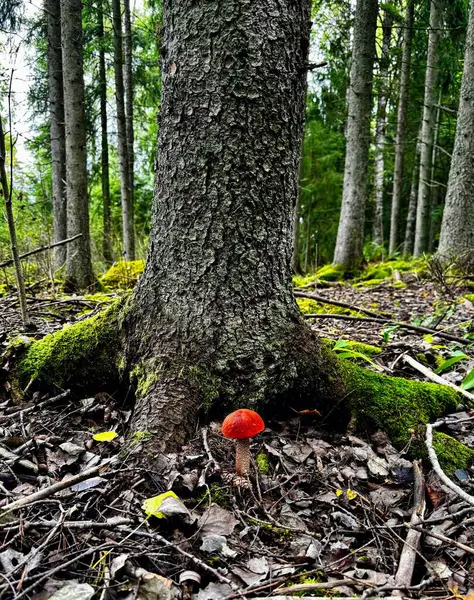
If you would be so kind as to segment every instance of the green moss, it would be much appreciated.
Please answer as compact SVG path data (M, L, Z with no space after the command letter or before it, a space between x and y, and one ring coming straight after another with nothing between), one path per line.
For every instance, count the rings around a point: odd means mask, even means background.
M256 461L257 467L260 473L264 475L268 474L270 470L270 465L268 455L264 453L259 453L256 457Z
M324 266L318 270L316 274L316 278L325 281L342 281L346 274L347 269L342 265L333 265L329 264Z
M160 380L163 370L162 363L158 364L156 360L154 358L138 362L130 373L130 381L135 386L135 390L137 397L144 397L155 383Z
M376 278L372 279L364 280L354 284L353 287L357 288L366 287L370 287L380 285L384 280L385 282L385 278Z
M351 350L364 354L371 357L376 356L382 353L382 349L380 347L351 340L344 340L348 345ZM329 348L333 348L337 341L327 338L322 339Z
M395 289L403 289L407 288L407 284L405 282L401 281L394 281L392 285Z
M464 298L468 300L473 303L474 303L474 294L467 294L463 296L465 297Z
M53 385L62 388L68 387L72 382L75 386L88 388L92 385L97 388L118 379L118 367L121 354L120 326L123 304L121 300L115 302L105 310L91 318L72 325L66 325L62 330L46 336L30 346L18 363L17 373L19 384L23 386L32 380L37 381L41 384Z
M194 366L187 369L187 374L190 382L195 391L201 398L203 408L207 411L211 410L214 406L216 401L223 392L222 387L223 385L222 380L212 375L212 373L202 366Z
M229 496L220 485L216 483L212 483L208 488L204 490L200 497L198 498L198 502L212 502L217 504L223 508L228 508L230 504Z
M457 392L450 387L382 375L363 369L352 363L340 359L341 366L350 408L359 429L367 427L385 430L395 444L402 447L412 442L413 435L419 425L435 421L439 417L457 408L460 398ZM440 464L448 472L452 472L453 468L461 468L469 462L474 462L474 452L450 437L441 435L438 439ZM417 455L424 454L419 447L414 449Z
M256 526L280 540L282 541L285 540L292 539L293 535L291 530L284 528L278 527L266 522L262 521L258 519L251 518L248 520L249 524Z
M138 260L134 261L120 261L114 264L99 280L105 290L110 289L132 289L137 282L139 277L143 272L145 264L143 260Z
M461 443L450 436L440 432L434 432L433 439L433 446L442 467L449 476L453 475L456 469L460 469L467 470L474 462L474 450Z
M297 298L296 300L301 312L304 314L340 314L358 316L363 316L357 312L348 308L318 302L314 300L307 298Z
M303 287L317 280L317 274L315 273L310 273L312 274L302 275L294 275L292 279L293 287Z

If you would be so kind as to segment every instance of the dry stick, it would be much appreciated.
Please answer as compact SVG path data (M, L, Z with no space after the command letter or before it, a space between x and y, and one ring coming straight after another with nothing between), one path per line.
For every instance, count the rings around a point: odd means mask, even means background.
M361 585L365 587L368 586L370 587L374 585L362 580L346 579L338 580L330 582L326 582L306 584L299 584L283 588L279 588L273 591L271 595L279 595L280 592L283 592L292 594L297 592L312 591L319 589L332 589L341 586L348 586Z
M333 305L353 310L358 312L363 313L369 316L377 318L382 318L381 315L367 309L353 305L340 301L332 300L328 300L328 299L315 294L303 292L295 291L293 293L296 298L306 298L310 299L326 304Z
M62 490L95 476L102 472L111 465L111 463L117 459L114 457L106 462L86 470L66 480L53 484L30 495L5 505L1 508L3 516L6 511L12 511L27 506L33 502L47 498Z
M474 497L470 495L456 484L445 474L440 465L435 451L433 445L433 429L444 423L444 421L438 421L433 424L426 424L426 437L425 444L427 448L429 458L434 470L440 479L446 486L457 494L462 499L474 507Z
M17 600L30 594L36 589L38 585L52 578L57 573L65 569L75 563L97 552L101 552L117 546L119 544L115 543L106 543L100 546L90 548L75 557L64 563L59 564L58 566L48 571L48 572L38 579L29 587L25 589L14 598Z
M400 556L398 568L395 577L395 584L402 589L409 587L412 579L418 549L421 537L421 533L414 529L410 528L407 534L403 548ZM424 478L419 461L413 461L414 483L414 506L410 521L411 526L418 525L423 519L426 505L425 500ZM403 595L399 592L394 595Z
M457 342L466 345L472 343L472 340L467 340L458 336L448 334L443 331L431 329L422 326L418 326L406 323L383 318L381 317L359 317L350 315L336 314L303 314L303 317L308 319L313 318L336 319L351 321L374 322L386 325L395 325L403 328L421 333L435 335L448 340Z
M28 323L28 317L24 281L18 252L16 231L12 207L12 186L9 187L5 168L6 158L5 140L4 135L1 116L0 117L0 181L5 205L5 209L10 236L11 248L17 281L18 290L18 294L20 305L23 324L26 327ZM9 99L11 91L11 79L10 86Z
M437 539L446 543L454 546L462 550L467 553L474 555L474 549L464 544L463 544L434 531L430 531L418 526L410 526L415 530L428 536Z
M122 525L129 525L133 523L133 519L125 517L113 517L103 522L89 521L65 521L60 525L66 529L77 529L81 530L92 529L113 529ZM9 526L6 524L2 531L9 532L19 529L26 530L33 528L55 528L58 522L49 520L51 521L23 521L20 523Z
M23 259L41 252L49 250L54 248L71 242L82 236L84 234L80 233L72 237L44 246L38 248L18 256L18 259L21 260ZM12 258L0 263L0 268L4 268L9 266L15 262Z
M0 415L0 423L12 420L15 420L21 416L19 415L24 415L33 411L36 410L42 409L48 405L53 403L58 402L69 397L72 392L68 389L58 395L51 398L45 400L35 405L4 415Z
M20 466L34 473L38 473L38 466L31 461L26 459L22 459L16 454L0 446L0 458L1 458L7 461L7 464L13 464L17 463Z
M222 575L216 570L197 557L187 552L171 542L157 533L152 533L144 532L125 527L119 527L119 530L138 536L150 538L158 541L162 543L166 546L172 548L193 562L204 570L210 573L222 583L225 583L231 586L233 590L237 590L237 586L228 578Z
M474 401L474 395L451 382L441 377L435 373L430 369L426 367L414 359L410 356L405 354L403 357L404 362L405 362L424 375L429 379L439 384L446 385L454 389L459 393L463 395L471 401Z

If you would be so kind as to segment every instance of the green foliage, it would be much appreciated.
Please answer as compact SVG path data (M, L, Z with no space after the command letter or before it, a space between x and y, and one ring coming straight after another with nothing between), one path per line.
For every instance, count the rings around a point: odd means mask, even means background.
M297 298L296 300L301 312L304 314L343 314L348 315L361 316L359 313L348 308L338 306L330 304L321 303L311 299L307 298Z
M258 470L261 474L266 475L270 472L270 465L268 456L266 453L260 452L256 457L256 462Z

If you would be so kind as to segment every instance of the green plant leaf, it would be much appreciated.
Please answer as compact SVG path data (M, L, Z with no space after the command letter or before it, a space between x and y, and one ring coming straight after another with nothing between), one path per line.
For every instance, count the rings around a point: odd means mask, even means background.
M463 380L460 386L462 388L466 390L468 390L474 388L474 367L466 376Z
M454 352L454 354L448 359L443 362L434 372L438 374L447 370L453 365L462 360L469 358L466 354L459 350Z

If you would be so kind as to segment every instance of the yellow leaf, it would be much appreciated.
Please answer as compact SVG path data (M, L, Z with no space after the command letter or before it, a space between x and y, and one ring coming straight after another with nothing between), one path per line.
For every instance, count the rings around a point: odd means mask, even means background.
M347 489L346 493L349 500L352 500L358 496L357 492L353 491L355 490Z
M342 495L343 493L344 492L340 489L337 489L335 493L336 493L336 497L337 495L338 497Z
M145 499L141 507L144 512L149 516L153 516L157 518L166 518L166 516L162 513L158 511L162 503L166 498L171 497L175 498L179 500L178 496L172 491L166 491L168 492L149 498Z
M93 435L93 439L98 442L108 442L118 437L117 433L113 431L106 431L108 432L104 432L98 433Z

